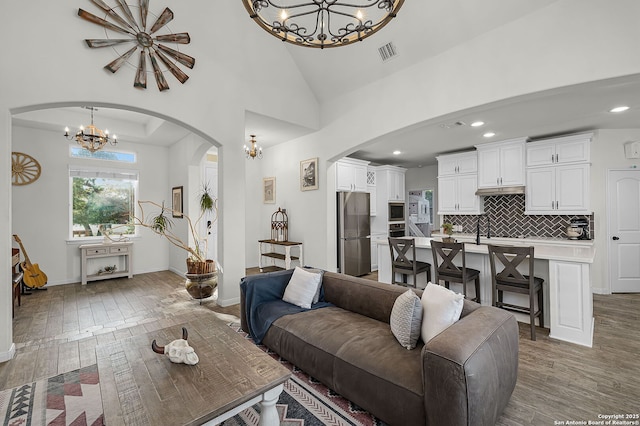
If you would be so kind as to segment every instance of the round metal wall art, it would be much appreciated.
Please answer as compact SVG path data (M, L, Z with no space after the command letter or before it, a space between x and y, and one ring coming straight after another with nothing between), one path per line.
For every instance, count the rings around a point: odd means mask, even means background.
M174 19L174 14L169 8L165 8L148 29L148 21L149 15L154 15L149 12L149 0L138 0L137 5L130 5L123 0L116 0L117 6L111 7L101 0L89 0L104 12L104 19L82 9L78 9L78 16L90 22L104 27L106 39L85 39L86 44L91 48L112 47L119 56L103 68L115 74L136 52L139 52L134 87L145 90L147 86L147 57L151 63L151 68L159 90L164 91L169 89L168 83L164 76L164 72L168 71L183 84L190 78L179 68L178 63L192 70L196 62L194 58L179 51L179 45L190 44L190 35L185 32L160 35L155 34ZM118 38L109 37L110 32L118 33ZM173 44L175 49L166 45ZM161 64L165 66L163 71Z
M37 160L30 156L30 155L19 152L12 152L12 184L17 186L22 185L26 185L35 182L40 177L41 171L41 167Z

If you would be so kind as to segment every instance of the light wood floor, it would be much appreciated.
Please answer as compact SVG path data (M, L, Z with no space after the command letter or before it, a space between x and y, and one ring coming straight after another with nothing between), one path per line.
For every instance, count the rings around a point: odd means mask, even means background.
M8 388L96 363L95 350L96 345L162 328L202 316L216 315L227 321L236 320L239 314L239 305L220 309L213 298L200 304L186 293L182 277L170 272L159 272L121 279L90 283L84 287L78 284L51 287L22 298L22 307L17 307L13 330L18 354L13 360L0 364L0 390ZM539 329L536 343L529 340L528 324L520 325L520 359L518 383L509 404L499 421L498 425L553 425L555 421L598 420L598 414L634 414L640 411L640 294L628 295L594 296L595 331L593 349L549 339L547 330Z

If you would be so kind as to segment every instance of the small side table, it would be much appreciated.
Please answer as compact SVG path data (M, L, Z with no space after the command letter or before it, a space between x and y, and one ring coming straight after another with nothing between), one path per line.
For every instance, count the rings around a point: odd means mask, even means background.
M263 267L262 257L267 257L273 259L272 264L268 269L273 270L291 269L291 265L292 261L298 261L300 266L304 265L303 256L303 244L300 242L270 240L259 240L259 264L260 272L264 272L264 270L268 268ZM291 247L298 247L298 256L291 256ZM284 268L275 265L276 260L284 261ZM284 247L284 253L278 252L277 247Z
M88 281L108 279L123 277L133 278L133 257L132 242L116 242L112 243L83 244L79 246L81 253L81 284L86 285ZM121 268L124 264L124 268L112 273L101 274L97 273L90 274L88 271L88 265L90 261L96 262L94 260L104 258L117 258Z

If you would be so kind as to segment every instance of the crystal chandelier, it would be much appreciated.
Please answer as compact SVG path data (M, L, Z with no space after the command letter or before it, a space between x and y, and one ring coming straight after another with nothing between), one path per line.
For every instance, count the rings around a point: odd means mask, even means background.
M405 1L403 0L242 0L251 18L264 29L281 40L301 46L321 48L342 46L347 45L354 41L359 41L375 33L387 24L397 13Z
M91 107L84 107L91 111L91 124L85 128L81 126L74 136L70 136L68 127L65 128L65 137L70 140L76 140L78 144L92 153L93 153L101 149L108 143L115 145L117 144L117 136L115 135L110 139L108 130L103 131L94 125L94 112L95 108Z
M244 145L244 150L246 155L246 159L251 158L253 159L257 157L257 158L262 159L263 155L262 152L262 148L260 147L256 144L255 135L250 135L251 137L251 147Z

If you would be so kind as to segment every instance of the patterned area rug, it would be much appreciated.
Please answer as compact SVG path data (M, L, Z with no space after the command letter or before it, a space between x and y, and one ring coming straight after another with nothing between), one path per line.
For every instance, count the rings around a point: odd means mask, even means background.
M283 391L276 406L280 417L280 423L284 426L354 425L361 426L386 426L386 424L372 415L328 388L263 345L258 346L289 369L293 374L291 379L285 382ZM259 417L259 406L257 405L244 411L223 423L224 426L253 426L258 425ZM249 340L251 338L241 330L239 324L228 324L235 330Z
M97 368L97 364L59 375L51 378L38 381L0 392L0 422L7 426L103 426L103 410Z
M0 391L0 425L9 426L104 426L103 411L97 366L91 366L3 391ZM258 346L293 372L293 377L284 384L284 389L277 404L277 408L282 426L319 426L323 425L386 426L383 422L328 388L264 346ZM256 405L224 422L224 426L255 426L259 424L260 407ZM240 328L239 324L229 325L246 338L250 339Z

